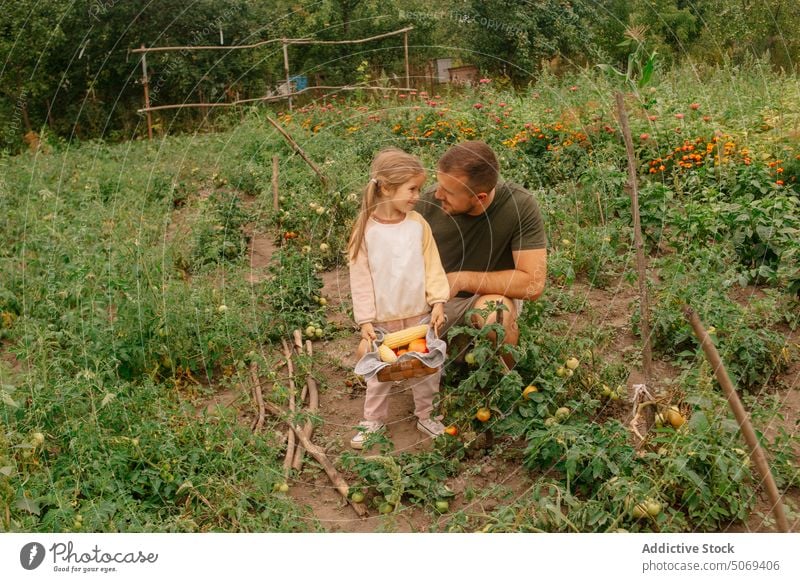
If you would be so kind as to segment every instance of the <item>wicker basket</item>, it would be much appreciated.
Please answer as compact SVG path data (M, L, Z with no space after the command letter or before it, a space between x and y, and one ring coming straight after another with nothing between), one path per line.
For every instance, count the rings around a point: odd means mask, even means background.
M380 382L399 381L429 375L434 373L437 369L426 366L423 362L416 358L409 358L402 361L399 361L383 368L377 372L377 377Z

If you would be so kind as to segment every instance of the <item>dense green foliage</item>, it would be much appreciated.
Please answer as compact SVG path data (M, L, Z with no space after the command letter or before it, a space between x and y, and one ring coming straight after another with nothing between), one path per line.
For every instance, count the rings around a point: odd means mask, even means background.
M486 77L505 77L521 87L536 79L542 69L563 72L602 63L624 65L628 55L624 31L633 29L662 63L675 63L687 58L700 65L739 64L753 57L765 58L771 65L793 71L800 52L796 33L800 23L794 0L751 0L729 3L712 0L634 0L630 1L562 0L449 0L432 5L418 0L330 0L307 4L276 0L195 0L189 3L170 0L146 3L88 0L66 3L49 0L22 0L5 7L0 15L0 118L7 120L0 129L0 147L16 152L23 147L22 136L31 130L67 139L126 138L144 135L143 118L135 112L143 105L140 56L130 51L141 46L233 46L283 38L309 38L326 41L369 37L413 25L409 38L413 83L420 87L426 63L434 57L453 57L456 64L476 63ZM151 106L195 102L222 102L262 96L286 80L280 43L271 43L252 50L180 51L148 55ZM403 54L400 36L360 45L295 45L290 47L291 74L306 74L311 84L333 85L367 83L402 84ZM209 112L192 109L156 114L156 132L198 127Z
M351 480L376 506L436 508L473 499L479 491L456 496L443 483L464 468L487 426L504 444L523 442L517 460L535 483L525 494L479 516L458 510L447 523L450 530L525 531L713 531L745 517L755 505L754 479L731 418L680 312L687 300L715 330L714 340L756 419L763 424L780 413L779 378L796 354L786 336L798 327L800 193L797 138L788 131L800 118L798 81L757 62L746 67L662 70L649 88L626 95L638 158L642 216L650 256L654 342L657 354L676 371L663 384L665 401L682 405L689 418L684 428L660 427L642 456L636 455L623 419L631 407L616 401L638 359L636 347L619 350L609 318L620 317L637 329L636 306L618 303L614 313L588 311L586 292L623 293L632 272L630 200L624 190L626 159L611 99L619 85L600 71L586 70L559 81L545 75L524 90L511 90L495 79L465 92L329 99L274 114L332 181L327 190L255 106L231 131L111 145L94 142L52 145L37 152L2 158L0 181L0 521L3 531L296 531L317 527L282 491L281 444L272 429L254 435L247 426L254 406L246 386L248 363L255 361L274 383L266 397L285 406L288 388L277 372L275 344L292 328L313 324L323 337L352 337L349 326L333 323L320 297L322 270L340 264L370 159L379 148L393 144L414 152L430 167L451 142L483 138L498 152L504 176L534 189L545 217L549 244L548 286L544 296L524 310L516 371L505 375L484 332L465 329L475 337L474 368L449 367L440 407L464 437L418 455L342 458ZM797 485L796 436L777 430L764 440L781 488ZM277 249L261 277L253 280L246 246L255 231L268 236ZM271 156L280 159L280 211L272 210ZM642 519L632 513L644 499L663 506L657 517ZM492 411L488 425L474 418L478 406ZM572 355L581 363L568 375L563 366ZM529 399L519 395L528 382L539 388ZM232 394L228 405L209 406L209 401ZM580 327L566 323L577 315L592 323ZM343 317L350 298L341 290Z

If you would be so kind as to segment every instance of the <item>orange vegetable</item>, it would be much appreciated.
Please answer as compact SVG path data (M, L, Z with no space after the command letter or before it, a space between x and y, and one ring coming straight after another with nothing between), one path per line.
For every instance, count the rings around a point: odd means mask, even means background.
M413 352L426 353L428 352L427 344L425 338L420 338L412 340L409 344L408 350Z

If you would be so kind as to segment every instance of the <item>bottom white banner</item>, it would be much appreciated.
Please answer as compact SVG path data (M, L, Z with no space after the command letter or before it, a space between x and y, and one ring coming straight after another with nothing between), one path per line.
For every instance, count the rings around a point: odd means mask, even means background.
M469 581L484 577L495 580L522 578L536 580L549 575L569 579L582 576L618 582L630 580L752 580L765 581L800 580L800 534L314 534L6 534L0 535L0 570L3 580L110 580L117 581L197 577L202 579L249 575L266 581L290 574L301 580L317 578L326 582L351 581L366 578L411 576L418 579L460 576Z

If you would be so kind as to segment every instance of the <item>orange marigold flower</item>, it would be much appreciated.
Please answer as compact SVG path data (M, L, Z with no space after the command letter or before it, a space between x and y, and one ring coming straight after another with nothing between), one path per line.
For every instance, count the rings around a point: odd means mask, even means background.
M784 185L784 181L782 180L777 180L776 183L778 185L782 185L780 186Z
M779 175L780 174L784 172L784 169L781 167L780 167L776 169L776 171Z

